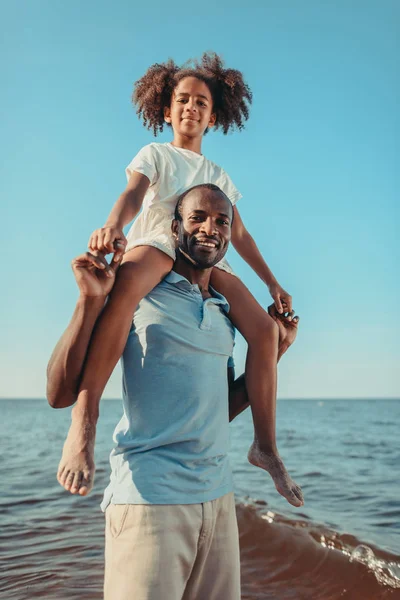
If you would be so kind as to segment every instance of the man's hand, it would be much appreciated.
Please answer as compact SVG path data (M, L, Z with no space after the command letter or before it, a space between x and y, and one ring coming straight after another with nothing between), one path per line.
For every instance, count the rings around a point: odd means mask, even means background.
M103 255L100 254L96 256L88 252L85 253L73 259L71 264L81 295L88 297L106 297L110 292L114 284L116 271L119 265L120 259L116 262L115 257L109 265Z
M293 309L286 317L278 313L275 303L268 307L268 313L278 325L279 337L279 350L278 354L280 358L284 352L286 352L296 339L298 329L299 317L294 315Z
M91 252L99 252L103 254L115 253L113 260L119 262L124 254L127 242L121 227L111 225L107 225L94 231L89 240L88 247Z
M292 309L292 298L289 293L284 290L277 282L276 282L269 285L269 291L272 298L273 298L275 307L278 314L282 315L286 313L291 313Z

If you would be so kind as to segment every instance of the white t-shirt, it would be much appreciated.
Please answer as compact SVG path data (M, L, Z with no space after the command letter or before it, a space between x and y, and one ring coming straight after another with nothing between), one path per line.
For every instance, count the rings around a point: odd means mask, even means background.
M175 259L175 246L171 230L171 226L177 199L184 191L196 185L207 183L212 183L218 186L227 196L233 205L240 199L241 195L224 169L194 151L175 147L170 143L151 143L141 149L126 169L128 181L133 172L138 172L148 177L150 184L143 202L142 210L131 227L127 236L128 241L127 250L140 245L148 245L156 247ZM233 272L224 258L217 266L229 272Z

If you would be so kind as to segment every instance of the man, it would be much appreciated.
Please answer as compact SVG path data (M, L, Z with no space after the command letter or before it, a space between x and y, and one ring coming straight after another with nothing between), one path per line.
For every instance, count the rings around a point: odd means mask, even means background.
M227 369L233 350L234 330L226 314L229 309L224 298L209 287L210 270L225 254L229 243L233 213L230 201L216 186L207 184L193 188L180 197L172 227L178 250L173 271L141 301L135 313L123 354L124 414L114 433L115 447L111 455L111 479L101 506L106 512L106 549L105 600L240 600L240 574L238 536L228 452L228 421L247 407L247 400L243 375L235 383L231 367L228 387ZM82 468L69 472L61 466L58 477L65 489L76 492L90 487L88 469L97 415L85 415L85 395L93 393L81 371L96 320L112 287L116 266L88 254L75 260L73 266L82 295L69 327L56 348L49 365L49 402L53 407L72 405L79 387L79 398L72 414L72 432L77 421L75 455L82 457ZM273 313L280 331L279 357L295 339L298 318L283 322ZM117 278L129 279L129 272L123 263Z

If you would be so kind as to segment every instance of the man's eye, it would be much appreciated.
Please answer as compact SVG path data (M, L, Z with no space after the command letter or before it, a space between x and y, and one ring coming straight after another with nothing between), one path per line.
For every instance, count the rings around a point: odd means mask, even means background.
M202 107L206 107L206 104L205 103L200 101L199 103Z
M229 221L221 219L219 222L219 224L227 226L228 224L229 226Z

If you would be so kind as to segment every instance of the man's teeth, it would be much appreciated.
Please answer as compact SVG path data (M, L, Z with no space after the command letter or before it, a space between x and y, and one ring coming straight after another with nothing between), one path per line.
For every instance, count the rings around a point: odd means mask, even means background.
M202 245L204 246L211 247L215 248L216 246L216 244L212 243L197 241L197 245Z

